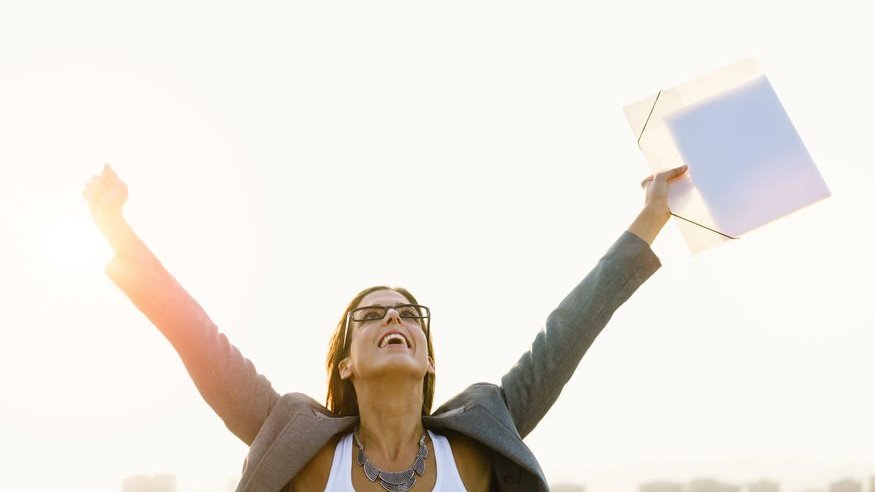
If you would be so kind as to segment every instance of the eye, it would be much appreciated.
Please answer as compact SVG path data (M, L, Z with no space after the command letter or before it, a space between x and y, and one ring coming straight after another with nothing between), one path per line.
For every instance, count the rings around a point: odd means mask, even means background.
M419 316L417 310L410 306L406 306L398 308L399 316L407 318L415 318Z
M378 309L367 309L361 313L361 318L365 320L377 320L381 319L385 315Z
M386 314L386 310L377 306L369 306L364 308L358 309L355 312L353 316L356 321L372 321L382 319Z

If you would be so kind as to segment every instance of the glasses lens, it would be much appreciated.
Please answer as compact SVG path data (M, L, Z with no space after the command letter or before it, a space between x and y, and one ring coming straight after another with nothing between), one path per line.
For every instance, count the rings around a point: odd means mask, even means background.
M370 306L366 307L360 308L352 311L352 319L357 322L382 319L386 313L386 308L381 306Z
M389 308L381 306L368 306L366 307L358 308L352 311L352 320L358 322L379 320L384 318ZM392 308L396 310L401 318L412 319L421 319L429 317L428 310L425 306L408 304L396 306Z
M422 318L427 317L426 310L422 306L416 305L404 305L396 308L399 313L400 317L405 318L421 319Z

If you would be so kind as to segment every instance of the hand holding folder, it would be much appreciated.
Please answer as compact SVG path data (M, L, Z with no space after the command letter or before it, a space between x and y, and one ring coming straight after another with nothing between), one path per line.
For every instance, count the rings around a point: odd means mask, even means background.
M738 237L747 232L829 196L829 190L767 79L755 62L747 60L628 105L624 110L640 147L654 174L684 164L690 168L686 175L672 182L669 193L669 206L692 253L697 253L707 248Z

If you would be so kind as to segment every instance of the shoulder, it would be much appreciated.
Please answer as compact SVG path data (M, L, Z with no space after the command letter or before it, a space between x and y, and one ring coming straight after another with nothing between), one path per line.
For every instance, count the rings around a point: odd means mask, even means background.
M463 407L469 408L476 405L481 405L492 406L496 404L503 405L504 399L503 392L501 387L491 383L476 383L469 386L464 390L443 404L432 413L436 416L448 413Z
M350 430L358 420L357 416L340 417L335 415L325 407L309 396L299 393L289 393L282 396L272 410L258 434L265 434L264 439L271 441L279 437L283 439L295 439L299 442L310 442L320 445L325 443L332 436L340 432Z
M311 453L315 453L333 435L354 424L354 419L336 417L325 407L306 395L299 393L288 393L283 395L271 410L267 418L259 430L250 450L250 454L262 452L266 452L277 440L288 442L294 441L296 446L306 443L312 449Z
M324 406L308 395L301 393L286 393L280 397L278 401L271 410L270 415L274 419L278 418L289 417L302 413L313 416L322 417L333 417L332 413Z
M280 402L290 408L311 408L322 411L327 414L330 413L325 406L319 403L314 399L306 394L294 392L295 393L286 393L280 398Z
M499 422L509 429L515 428L507 406L507 402L504 389L500 386L490 383L474 383L436 409L431 416L424 417L425 422L437 428L448 427L471 434L458 425L448 425L448 422L452 421L458 424L468 424L469 430L472 426L479 427L492 424L483 422L484 414L492 416L492 423Z

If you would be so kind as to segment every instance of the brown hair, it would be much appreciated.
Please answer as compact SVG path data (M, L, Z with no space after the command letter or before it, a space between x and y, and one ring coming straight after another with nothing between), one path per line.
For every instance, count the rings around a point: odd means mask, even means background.
M326 401L326 407L337 416L359 415L357 399L354 387L350 379L341 379L338 364L345 358L349 356L349 349L352 329L351 325L345 341L344 334L347 317L350 311L356 308L363 298L374 291L388 290L400 293L412 304L419 304L414 296L404 288L383 286L372 286L358 293L351 301L345 310L330 341L327 359L327 367L329 379ZM435 382L435 375L427 372L423 381L423 394L422 415L430 415L433 402ZM428 347L428 355L434 359L434 353L430 334L427 339Z

